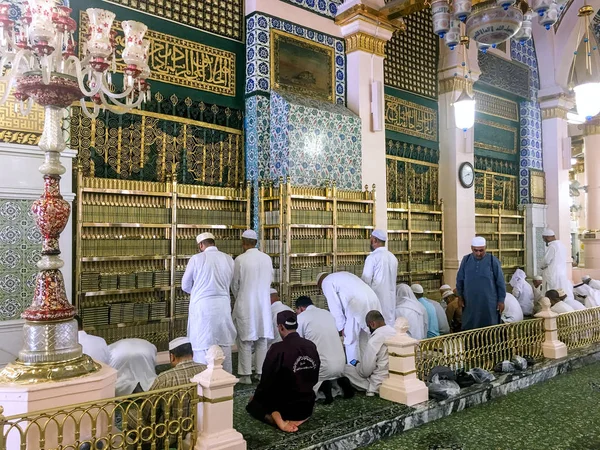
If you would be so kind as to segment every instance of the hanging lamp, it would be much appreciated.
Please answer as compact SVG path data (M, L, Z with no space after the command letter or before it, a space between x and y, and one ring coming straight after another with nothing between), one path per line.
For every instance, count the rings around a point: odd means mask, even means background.
M467 91L466 86L470 71L468 70L466 53L469 40L468 36L461 36L460 42L463 47L463 60L462 64L463 70L463 78L465 81L465 85L453 105L454 109L455 125L458 128L466 132L466 131L474 126L475 116L475 100Z

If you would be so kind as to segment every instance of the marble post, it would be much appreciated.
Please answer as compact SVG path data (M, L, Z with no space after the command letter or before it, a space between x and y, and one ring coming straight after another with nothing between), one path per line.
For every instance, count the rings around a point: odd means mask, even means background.
M379 14L378 9L368 6L366 1L355 0L339 5L336 21L346 41L347 65L347 107L359 116L362 122L362 183L370 186L375 185L377 189L375 223L377 228L387 229L386 155L384 109L384 69L385 45L397 27L387 20L386 16Z
M387 400L411 406L428 400L428 389L424 382L417 378L416 370L415 349L418 341L407 335L407 331L409 328L408 322L404 317L399 317L395 323L395 327L397 334L386 341L386 345L388 349L389 361L389 377L382 384L380 390L380 397Z
M200 400L198 407L198 436L194 450L246 450L246 443L242 435L233 428L233 396L234 386L239 381L236 377L223 370L222 364L225 358L222 349L215 344L207 352L208 368L194 377L191 381L198 384L198 393Z
M526 247L527 251L526 256L527 257L526 266L527 275L530 277L541 275L541 264L543 260L546 248L541 236L546 223L545 216L547 206L539 204L528 204L524 206L526 214Z
M572 265L570 231L570 216L569 176L571 149L566 115L573 105L563 94L539 98L542 111L543 166L546 174L546 199L547 203L546 218L546 226L552 229L557 237L563 244L567 250L567 278L572 279Z
M600 158L600 124L585 124L584 131L585 159L585 169L587 181L586 211L587 225L588 234L584 234L583 242L585 247L585 266L586 272L595 272L589 274L596 279L600 274Z
M565 344L558 339L557 318L560 315L550 310L550 300L545 296L541 301L541 305L542 309L539 313L535 314L536 318L544 318L545 341L542 344L543 354L545 358L552 359L559 359L567 356L567 348Z

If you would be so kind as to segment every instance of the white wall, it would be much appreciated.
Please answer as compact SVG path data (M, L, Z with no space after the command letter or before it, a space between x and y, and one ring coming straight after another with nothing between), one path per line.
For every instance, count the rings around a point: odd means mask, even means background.
M39 148L31 146L12 144L0 143L0 165L2 172L0 179L0 198L5 199L36 200L41 195L43 187L43 179L38 170L44 159L44 154ZM0 365L3 365L15 359L22 343L22 320L11 320L9 321L0 321ZM61 257L65 263L62 272L64 277L67 296L72 302L73 264L73 223L70 219L60 238ZM72 205L75 196L72 183L72 170L73 162L76 152L72 150L66 150L62 153L61 162L66 168L66 172L61 181L61 192L64 199Z

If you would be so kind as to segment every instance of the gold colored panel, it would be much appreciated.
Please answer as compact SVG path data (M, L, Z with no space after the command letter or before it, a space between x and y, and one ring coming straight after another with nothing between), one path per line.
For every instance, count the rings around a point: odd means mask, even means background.
M476 109L477 111L485 114L510 120L515 122L519 120L519 111L517 103L513 101L479 91L475 91Z
M37 145L42 134L44 119L44 109L35 103L30 112L27 116L20 115L20 112L15 112L16 103L11 93L6 103L0 106L0 142L4 142L28 145ZM6 83L0 83L0 98L5 93Z
M386 41L375 37L368 34L359 32L345 38L346 44L346 53L348 54L360 50L377 55L378 56L385 57L385 49Z
M516 154L518 148L517 146L518 132L517 128L499 123L476 118L475 124L480 124L492 127L511 132L513 135L513 148L511 149L506 148L492 144L475 141L473 146L483 149L488 150L495 151L507 154Z
M236 96L235 54L230 52L154 31L148 30L146 37L150 42L148 61L151 71L150 79L158 81L227 96ZM80 47L79 52L83 54L84 37L88 34L89 21L86 13L82 11L80 15L79 42ZM124 46L123 37L120 33L117 38L117 45L120 51ZM119 57L117 63L117 69L122 72L125 65ZM121 21L114 21L114 27L117 31L122 32Z
M432 141L437 141L438 135L437 110L433 109L402 99L393 96L385 95L385 109L386 113L385 117L386 129Z
M545 204L546 200L546 188L545 173L542 171L538 171L530 170L530 185L531 199L532 203Z

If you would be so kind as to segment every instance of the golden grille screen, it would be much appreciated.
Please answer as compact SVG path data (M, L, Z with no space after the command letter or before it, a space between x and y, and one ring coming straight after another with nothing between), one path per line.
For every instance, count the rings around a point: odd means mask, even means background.
M244 18L242 0L114 0L107 0L112 3L132 8L151 15L170 20L205 31L240 41L243 41L243 22Z
M437 66L438 38L432 32L431 10L427 8L404 18L407 28L405 33L395 33L391 40L386 44L386 58L384 64L385 85L404 90L430 98L437 98Z

